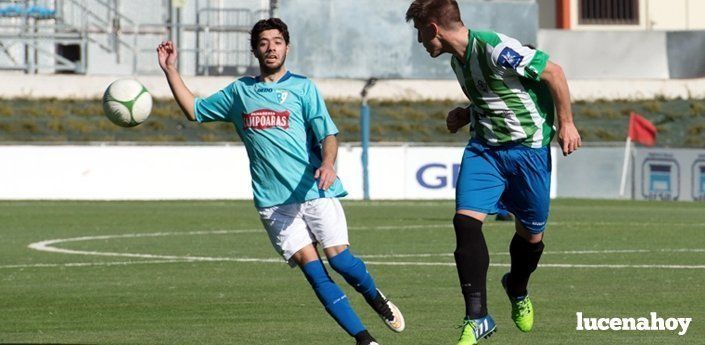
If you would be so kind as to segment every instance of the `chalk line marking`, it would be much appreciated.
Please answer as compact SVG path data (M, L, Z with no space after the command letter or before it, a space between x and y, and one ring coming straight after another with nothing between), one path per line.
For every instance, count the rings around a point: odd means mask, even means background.
M82 263L32 264L0 265L0 269L23 268L113 266L137 264L151 264L197 262L242 262L265 263L282 263L283 259L277 258L225 257L193 256L163 255L140 253L127 253L75 250L56 247L57 244L64 243L85 241L151 237L238 234L263 232L263 229L243 229L239 230L214 230L183 232L168 232L140 233L113 235L87 236L48 240L32 243L28 247L34 250L56 253L79 255L150 259L146 260ZM548 268L601 268L618 269L631 268L654 269L705 269L705 265L668 265L660 264L656 265L614 264L548 264L539 265ZM597 250L548 251L543 254L562 254L567 255L590 254L637 253L674 252L705 252L705 249L685 249L663 249L657 250L635 249ZM455 266L454 262L378 261L365 261L370 265L403 266ZM399 254L359 255L364 258L376 258L449 257L452 253L419 253L417 254ZM440 226L415 225L411 226L356 227L358 229L382 229L436 227ZM495 267L509 267L509 264L495 263L489 265ZM508 255L506 252L498 255Z

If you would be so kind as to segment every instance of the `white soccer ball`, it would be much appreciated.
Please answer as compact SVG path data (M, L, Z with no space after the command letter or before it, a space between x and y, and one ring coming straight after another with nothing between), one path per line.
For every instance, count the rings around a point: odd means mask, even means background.
M110 84L106 90L103 97L103 107L106 117L115 124L124 127L132 127L138 125L146 120L150 113L152 108L152 97L144 86L136 80L132 79L119 79Z

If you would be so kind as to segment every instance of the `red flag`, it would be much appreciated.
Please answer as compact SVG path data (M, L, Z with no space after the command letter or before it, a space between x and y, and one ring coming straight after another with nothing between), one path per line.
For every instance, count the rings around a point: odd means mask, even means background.
M640 115L634 112L632 112L630 116L629 129L629 138L634 141L646 146L654 146L656 138L657 130L655 126L649 121Z

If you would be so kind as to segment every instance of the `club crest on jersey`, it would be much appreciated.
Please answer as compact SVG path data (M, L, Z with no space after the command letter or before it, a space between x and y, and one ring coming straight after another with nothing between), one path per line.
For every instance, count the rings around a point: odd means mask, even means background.
M501 52L498 58L498 64L504 67L509 68L515 69L519 66L522 61L524 57L520 54L509 47L505 47Z
M488 92L489 90L488 86L487 85L484 81L480 80L478 80L476 84L477 88L483 92Z
M280 111L276 111L268 109L259 109L248 114L242 113L243 121L243 129L249 129L262 130L277 127L284 129L289 129L289 121L290 113L288 110Z
M288 96L289 92L285 90L277 90L276 92L277 100L279 104L283 104L286 100Z

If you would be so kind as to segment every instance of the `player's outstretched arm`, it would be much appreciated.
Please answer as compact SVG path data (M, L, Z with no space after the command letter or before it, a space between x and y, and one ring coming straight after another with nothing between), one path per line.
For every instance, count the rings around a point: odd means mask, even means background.
M187 119L194 121L196 120L194 107L195 97L185 84L178 71L176 66L177 58L177 50L172 41L163 41L157 48L159 65L164 72L174 97Z
M316 170L314 178L318 180L318 188L322 190L327 190L334 182L337 176L334 168L334 164L337 156L338 145L336 135L328 135L322 142L322 162L321 167Z
M581 139L578 131L574 124L572 114L569 90L565 74L560 66L549 61L540 78L547 84L554 100L557 114L558 124L558 142L561 147L564 157L575 151L581 146Z

